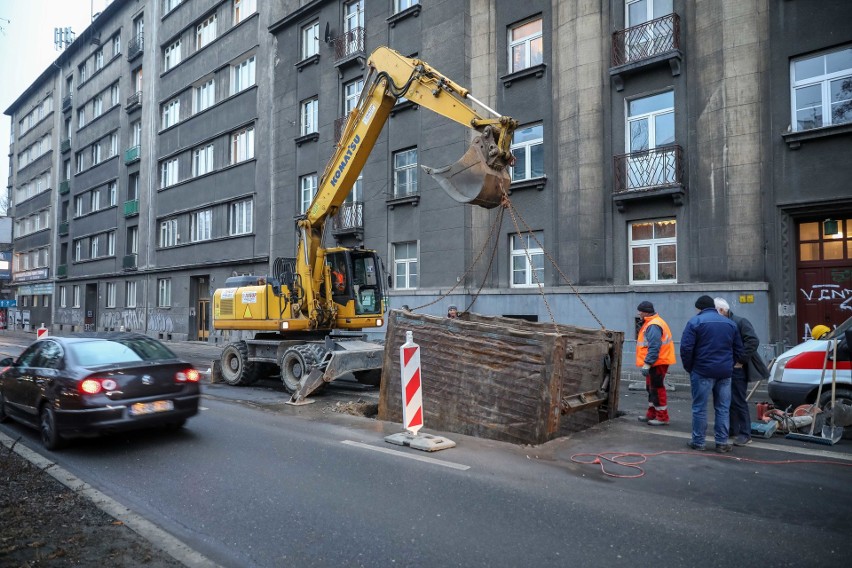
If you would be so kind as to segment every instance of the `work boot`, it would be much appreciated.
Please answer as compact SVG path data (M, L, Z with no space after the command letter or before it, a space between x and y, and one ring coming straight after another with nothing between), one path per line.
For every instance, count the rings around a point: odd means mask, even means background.
M691 441L687 443L688 447L696 451L704 451L706 450L706 446L702 445L695 444L695 443Z
M744 436L739 436L734 439L733 444L735 446L741 446L739 447L745 446L752 443L752 439L751 438L747 438Z
M732 444L728 443L724 444L718 444L717 442L715 449L716 453L727 453L731 452L732 448Z

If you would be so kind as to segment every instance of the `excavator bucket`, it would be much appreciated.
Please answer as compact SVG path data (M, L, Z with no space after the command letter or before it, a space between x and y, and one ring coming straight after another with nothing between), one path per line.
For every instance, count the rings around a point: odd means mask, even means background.
M472 144L460 160L449 166L437 169L426 166L422 166L425 172L434 178L443 189L455 200L464 203L476 205L489 209L494 208L500 205L504 188L508 188L511 180L507 168L497 169L488 166L486 159L486 152L496 147L493 142L493 138L485 134L475 137Z

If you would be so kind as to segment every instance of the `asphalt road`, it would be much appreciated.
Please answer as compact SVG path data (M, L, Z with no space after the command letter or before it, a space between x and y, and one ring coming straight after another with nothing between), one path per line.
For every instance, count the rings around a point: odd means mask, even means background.
M670 393L671 427L653 429L634 420L645 404L644 393L629 392L624 384L621 407L630 414L582 433L535 447L523 447L447 433L459 446L432 455L387 444L382 438L401 429L399 425L332 413L324 402L297 408L280 404L286 395L270 386L261 389L206 385L202 412L179 434L145 433L78 442L58 454L42 451L34 433L13 424L0 429L46 455L108 495L156 523L204 555L223 566L412 566L667 565L728 566L745 562L805 566L842 562L852 521L852 443L846 440L833 448L774 438L724 455L688 451L689 405L686 391ZM643 475L634 479L605 477L598 466L572 463L610 450L647 455L639 469L609 465L608 470L621 475ZM0 336L0 353L10 349ZM777 463L797 459L811 463Z

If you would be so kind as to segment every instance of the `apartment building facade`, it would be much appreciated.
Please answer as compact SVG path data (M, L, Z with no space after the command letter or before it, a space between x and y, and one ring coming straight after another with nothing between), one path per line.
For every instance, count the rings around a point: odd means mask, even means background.
M852 205L847 187L850 120L846 105L852 23L840 0L820 0L818 10L804 8L802 0L691 2L684 0L529 1L283 0L267 3L230 0L153 0L113 3L58 61L62 72L47 71L8 111L16 125L48 97L53 114L15 137L12 195L49 170L58 189L15 200L15 220L34 220L47 208L51 227L16 236L16 281L19 299L37 283L51 288L39 306L54 327L133 329L172 339L219 339L208 324L211 293L232 274L269 272L275 259L295 254L295 221L313 197L347 114L358 101L371 51L382 44L426 61L492 108L519 121L508 213L457 204L417 166L449 165L463 154L474 132L403 99L396 105L358 182L331 223L326 242L379 249L392 277L390 304L442 314L450 303L481 312L620 329L632 327L637 303L650 299L676 330L683 327L699 294L724 295L736 312L751 319L764 343L796 343L816 320L839 323L848 310ZM50 133L55 148L22 167L22 152ZM109 48L118 36L120 55ZM38 250L48 248L42 268Z

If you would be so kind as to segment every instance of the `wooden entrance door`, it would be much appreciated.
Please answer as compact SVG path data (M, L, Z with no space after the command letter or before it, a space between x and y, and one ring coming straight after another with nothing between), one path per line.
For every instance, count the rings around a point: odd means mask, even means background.
M197 320L198 324L197 337L199 341L208 341L210 330L210 299L202 299L198 301L197 312Z

